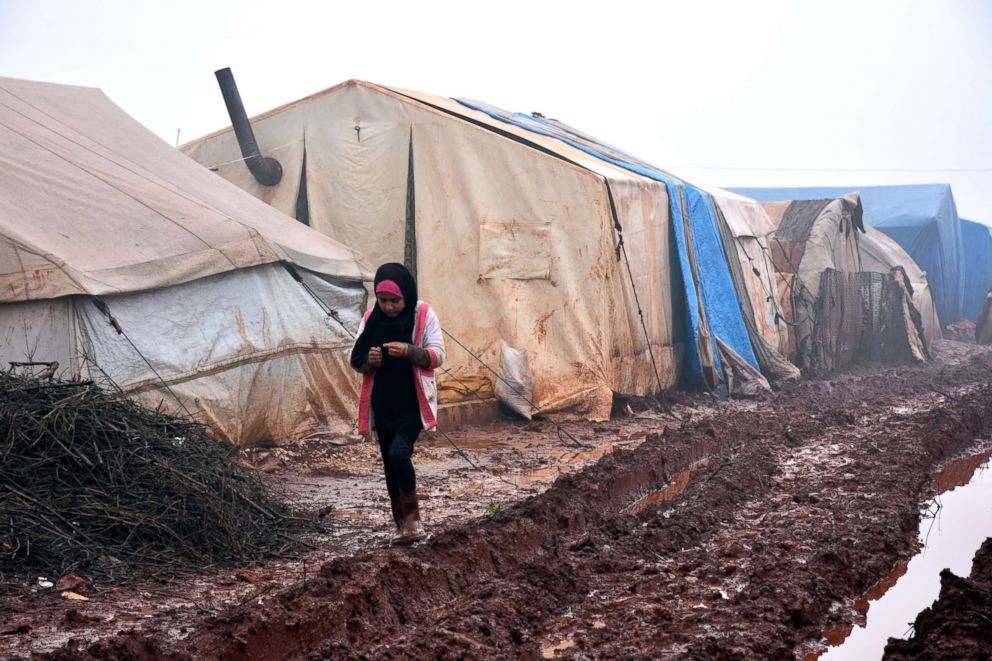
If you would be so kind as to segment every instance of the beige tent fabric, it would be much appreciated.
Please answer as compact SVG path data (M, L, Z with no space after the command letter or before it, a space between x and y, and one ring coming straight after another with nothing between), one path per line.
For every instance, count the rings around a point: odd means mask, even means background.
M313 227L362 250L370 262L403 261L407 227L407 190L412 143L417 271L422 296L436 308L444 328L491 366L497 365L499 341L527 350L535 379L534 397L538 412L561 412L599 420L609 416L612 393L647 394L675 384L678 375L668 259L668 204L664 186L606 164L560 142L505 125L448 99L392 90L360 81L349 82L252 119L257 140L266 154L300 130L304 136L310 216ZM451 347L439 384L443 399L476 387L492 392L490 372L460 347ZM182 149L208 167L230 162L237 155L228 130L194 141ZM608 185L628 244L636 289L646 316L649 340L645 339L624 261L618 261ZM271 202L286 211L295 194L275 191ZM649 345L658 368L657 376L649 358Z
M849 207L857 205L859 196L854 193L830 202L817 218L806 240L805 252L799 266L798 275L814 297L817 295L821 273L828 268L843 272L854 272L861 271L859 244L860 231L853 227Z
M909 255L892 239L879 230L866 225L866 233L859 238L862 270L881 273L889 273L893 267L900 266L904 269L913 290L913 303L920 313L927 347L931 346L934 340L940 337L941 331L931 290L926 275Z
M100 90L32 82L0 78L0 168L6 174L0 184L0 302L53 298L64 295L125 293L173 285L221 272L282 260L316 271L356 280L370 275L359 266L358 255L349 248L312 232L218 179L149 132L106 98Z
M822 201L813 218L807 213L806 222L796 222L796 211L792 201L764 202L762 206L774 230L766 238L770 258L778 275L778 300L785 317L788 338L783 352L790 361L805 369L809 369L813 323L822 273L828 269L844 273L861 271L859 239L861 233L852 217L852 211L859 203L859 196L855 193L834 200Z
M96 90L0 78L0 280L0 365L12 361L59 361L61 377L108 377L130 395L173 412L189 411L208 424L217 437L246 445L273 443L314 432L344 434L351 430L357 407L358 378L347 365L352 336L367 299L362 280L372 277L359 253L291 219L206 170L147 131ZM98 295L119 324L121 335L88 295ZM291 263L307 290L282 266ZM286 150L303 152L299 137ZM288 182L294 180L293 164L287 163ZM296 187L302 165L295 165ZM333 309L339 322L324 312Z
M783 324L776 324L776 314L781 312L774 293L777 288L775 270L770 260L764 238L774 227L760 203L732 192L695 182L693 185L709 193L723 213L736 239L738 258L741 264L748 295L755 313L755 320L758 331L771 350L782 353L788 344L788 332ZM532 132L517 126L495 120L485 113L468 107L455 100L414 91L397 89L393 91L510 134L556 154L591 171L601 174L608 181L616 199L616 191L624 181L636 181L641 183L645 190L657 190L667 199L667 192L661 183L611 164L559 140ZM557 120L546 120L567 130L579 141L586 140L595 150L605 143ZM693 179L674 172L681 179L689 183ZM604 145L619 152L615 147Z
M788 331L786 325L777 321L784 316L778 297L778 276L771 259L767 244L767 237L775 227L760 202L720 189L704 187L707 192L711 194L723 213L734 239L738 260L741 265L748 296L754 311L756 325L762 337L771 348L785 355L788 347Z
M737 257L741 264L748 295L755 313L755 320L758 331L772 350L783 352L788 344L788 332L783 324L776 324L776 313L781 313L776 297L772 295L777 289L775 270L768 255L765 237L774 227L759 202L725 190L695 182L694 185L710 194L723 213L735 237ZM614 193L623 181L640 181L646 190L660 190L667 200L665 186L659 182L613 165L559 140L532 132L517 126L495 120L485 113L470 108L454 100L409 90L394 90L404 95L515 136L561 156L587 169L605 176ZM568 130L576 140L587 140L594 149L603 143L575 128L556 120L547 120ZM688 183L693 179L676 172L679 178Z

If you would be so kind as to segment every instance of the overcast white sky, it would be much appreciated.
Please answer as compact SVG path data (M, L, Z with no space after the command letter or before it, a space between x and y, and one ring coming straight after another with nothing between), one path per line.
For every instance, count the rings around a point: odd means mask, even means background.
M100 87L128 112L172 145L180 128L183 143L229 123L212 71L231 66L249 113L253 115L353 77L448 96L468 96L516 111L540 111L695 180L724 186L845 185L950 182L962 216L992 224L992 2L985 0L730 1L610 2L405 2L194 1L0 0L0 76Z

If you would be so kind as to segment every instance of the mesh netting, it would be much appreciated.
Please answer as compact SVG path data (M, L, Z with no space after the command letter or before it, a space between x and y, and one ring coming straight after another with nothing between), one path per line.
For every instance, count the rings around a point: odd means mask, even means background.
M903 270L898 267L887 274L863 272L844 272L828 269L821 274L819 294L813 308L812 331L808 341L800 343L804 350L801 359L805 371L811 376L821 376L853 364L893 364L925 361L928 357L919 313L912 304L912 290Z

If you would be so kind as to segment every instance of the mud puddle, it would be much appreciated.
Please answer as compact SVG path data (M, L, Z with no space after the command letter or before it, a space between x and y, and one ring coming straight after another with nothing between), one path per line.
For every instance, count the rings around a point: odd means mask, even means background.
M511 473L505 466L497 466L492 471L496 479L490 479L475 481L451 490L450 497L456 498L489 490L502 491L517 489L543 489L550 485L557 478L580 469L621 448L634 448L644 441L646 433L634 434L629 440L610 442L584 450L572 450L545 452L542 460L551 464L535 468L525 468ZM479 443L478 447L482 448L487 447Z
M918 613L933 603L940 593L940 571L946 567L959 576L967 576L971 570L972 558L985 539L992 536L992 451L986 451L946 465L934 478L934 485L938 493L924 511L920 524L918 541L921 547L919 553L907 562L901 564L852 605L852 609L866 619L857 626L849 625L835 627L824 632L824 639L830 646L825 651L806 655L806 660L833 661L881 658L889 637L904 638L909 635L912 622Z
M697 471L706 462L699 462L691 467L675 474L664 487L653 491L635 501L620 511L632 516L636 516L649 507L656 507L662 504L669 502L685 490L693 473Z

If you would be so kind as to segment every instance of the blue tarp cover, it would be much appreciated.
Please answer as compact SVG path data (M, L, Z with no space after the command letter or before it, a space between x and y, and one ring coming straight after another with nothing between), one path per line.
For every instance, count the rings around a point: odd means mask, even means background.
M691 386L699 385L702 379L701 361L697 349L706 325L709 329L712 351L717 369L723 374L715 341L716 335L753 366L759 369L742 315L738 293L734 287L718 231L716 211L712 198L706 193L649 164L586 136L539 117L506 111L482 102L456 99L462 105L484 113L495 119L561 141L595 157L619 167L665 184L669 199L669 214L681 270L687 315L686 326L691 340L684 367ZM686 233L686 219L690 228L691 246ZM692 266L694 260L698 277L694 277Z
M963 250L963 260L965 275L962 296L962 316L976 322L982 310L987 292L992 285L992 227L961 218L961 226Z
M960 223L950 185L946 184L925 184L918 185L773 188L730 188L736 192L758 200L771 201L836 198L846 193L856 191L860 193L864 209L864 221L888 235L900 245L926 273L931 287L941 324L946 325L959 319L966 310L963 301L966 281L973 266L965 262Z

